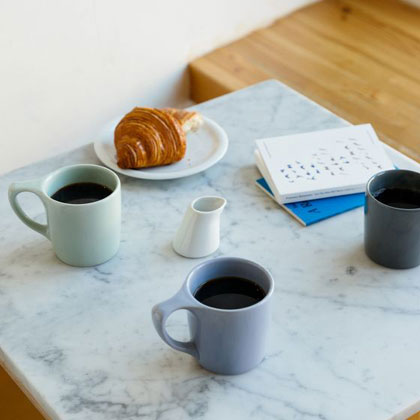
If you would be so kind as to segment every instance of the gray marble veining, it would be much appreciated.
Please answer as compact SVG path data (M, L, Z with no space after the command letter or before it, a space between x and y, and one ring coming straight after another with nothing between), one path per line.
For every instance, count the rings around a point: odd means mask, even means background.
M420 268L403 271L391 270L375 265L363 253L363 213L358 209L306 228L300 226L254 185L258 173L254 164L253 151L255 138L341 126L346 122L274 80L268 81L195 107L225 128L230 140L229 150L222 162L203 173L184 179L160 182L139 180L122 177L123 195L122 243L118 256L96 268L72 268L55 259L48 241L22 224L11 211L6 198L7 186L13 181L39 176L66 164L97 161L91 145L61 156L14 171L0 178L1 203L0 249L0 354L2 363L25 385L49 417L64 420L107 420L256 419L387 420L420 400L420 349ZM268 354L262 364L251 372L235 377L214 375L200 368L192 357L172 350L161 341L152 326L150 311L153 304L171 296L180 286L189 270L200 261L181 258L171 249L171 241L187 205L193 198L205 194L216 194L227 198L228 204L222 218L222 237L218 255L239 256L255 260L272 271L276 283L273 320ZM24 197L26 206L37 219L42 219L42 208L36 199ZM178 335L186 331L182 321L173 323L172 331Z

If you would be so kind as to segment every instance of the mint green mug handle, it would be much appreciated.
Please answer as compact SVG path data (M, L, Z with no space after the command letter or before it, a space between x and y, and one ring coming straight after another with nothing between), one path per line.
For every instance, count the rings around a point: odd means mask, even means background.
M12 208L21 221L29 227L37 232L50 239L49 234L48 224L42 224L35 221L26 214L18 202L17 197L20 193L24 192L28 192L33 193L38 196L41 200L43 204L45 209L47 208L45 201L44 194L41 189L42 179L33 180L12 183L9 188L8 195L10 204Z

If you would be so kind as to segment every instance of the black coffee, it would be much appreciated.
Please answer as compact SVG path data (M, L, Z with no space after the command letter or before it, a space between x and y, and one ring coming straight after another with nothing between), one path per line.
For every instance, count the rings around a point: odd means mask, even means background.
M406 209L411 209L420 208L420 191L413 190L409 189L397 188L382 188L375 192L373 195L377 200L384 204L394 207Z
M107 187L100 184L89 182L81 182L79 183L75 183L64 186L52 195L51 198L60 202L71 204L83 204L95 202L105 198L111 194L112 190Z
M240 277L221 277L219 278L211 279L198 288L194 295L196 299L205 305L216 308L223 309L237 309L247 307L257 303L263 299L266 294L260 286L254 282Z

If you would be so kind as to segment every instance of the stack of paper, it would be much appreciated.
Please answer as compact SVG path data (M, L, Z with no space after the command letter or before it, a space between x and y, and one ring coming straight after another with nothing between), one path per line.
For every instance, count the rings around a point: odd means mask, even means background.
M363 205L365 186L370 177L381 171L393 168L393 164L386 154L373 129L370 124L361 125L301 134L256 140L257 148L255 152L256 164L265 179L257 180L257 184L303 224L307 225L354 208Z

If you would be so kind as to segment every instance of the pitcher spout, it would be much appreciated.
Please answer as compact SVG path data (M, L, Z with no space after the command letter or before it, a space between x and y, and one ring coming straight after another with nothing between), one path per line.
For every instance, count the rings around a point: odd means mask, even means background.
M216 196L203 196L205 197L200 197L194 200L191 204L191 209L195 212L202 215L207 214L218 214L220 215L223 211L227 203L226 199L222 197Z

